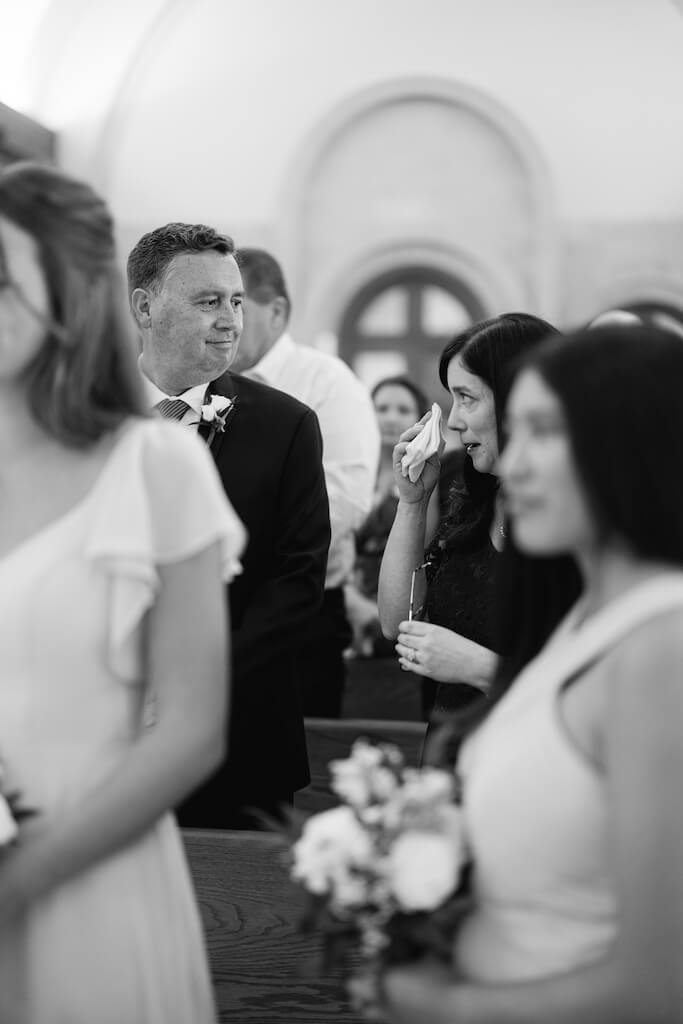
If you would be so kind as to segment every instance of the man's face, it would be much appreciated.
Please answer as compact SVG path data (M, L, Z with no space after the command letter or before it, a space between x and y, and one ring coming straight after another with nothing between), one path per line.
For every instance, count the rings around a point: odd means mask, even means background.
M239 269L233 256L208 250L203 252L179 254L170 262L160 289L149 293L149 325L143 336L143 366L150 377L169 394L177 394L195 385L214 380L223 374L234 360L242 331L243 284Z

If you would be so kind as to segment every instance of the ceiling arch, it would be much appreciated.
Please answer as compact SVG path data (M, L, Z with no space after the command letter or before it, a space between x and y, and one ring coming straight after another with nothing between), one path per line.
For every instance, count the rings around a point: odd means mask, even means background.
M25 57L23 75L27 106L32 116L61 134L60 159L65 166L76 168L88 167L92 181L102 188L104 167L98 155L102 150L109 123L129 85L131 76L142 55L174 9L181 6L180 0L136 0L135 17L131 17L129 4L95 4L89 0L49 0L33 35ZM71 126L88 124L89 131L70 132Z

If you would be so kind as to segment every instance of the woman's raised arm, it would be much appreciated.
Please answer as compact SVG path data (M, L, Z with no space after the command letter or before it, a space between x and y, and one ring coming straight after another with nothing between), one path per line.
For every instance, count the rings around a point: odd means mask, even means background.
M429 412L416 424L403 433L393 452L393 467L399 498L395 519L386 545L379 573L378 600L380 623L384 635L391 639L396 639L399 623L408 616L412 570L423 564L429 515L430 498L438 482L440 467L439 455L433 455L425 462L422 472L414 483L401 472L401 461L409 443L418 433L430 415ZM423 572L416 575L416 590L414 596L414 608L419 607L424 601L426 586Z

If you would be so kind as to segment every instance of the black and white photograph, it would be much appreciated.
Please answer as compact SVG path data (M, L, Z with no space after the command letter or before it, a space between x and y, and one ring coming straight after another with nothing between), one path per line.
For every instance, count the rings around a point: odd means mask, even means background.
M0 0L0 1024L683 1024L683 0L124 0Z

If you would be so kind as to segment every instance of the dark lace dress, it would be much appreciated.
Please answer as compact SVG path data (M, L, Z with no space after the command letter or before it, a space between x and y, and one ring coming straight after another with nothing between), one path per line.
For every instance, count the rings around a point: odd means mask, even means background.
M499 554L487 536L485 544L470 550L462 551L444 548L437 543L429 551L429 563L426 569L428 586L424 617L431 623L445 627L491 650L497 650L494 623L494 604L495 582ZM434 694L433 712L455 712L465 708L482 695L480 690L466 683L432 683Z

